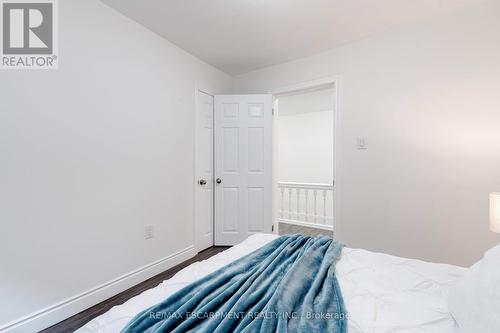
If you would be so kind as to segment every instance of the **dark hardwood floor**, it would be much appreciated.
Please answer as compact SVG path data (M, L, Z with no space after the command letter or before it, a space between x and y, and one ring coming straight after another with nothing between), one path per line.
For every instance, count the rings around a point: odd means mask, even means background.
M122 304L129 299L139 294L148 289L155 287L165 280L170 278L182 269L195 262L205 260L227 249L229 247L212 247L199 253L194 257L137 285L132 287L125 291L92 307L42 331L39 333L70 333L81 327L94 318L106 312L114 306Z

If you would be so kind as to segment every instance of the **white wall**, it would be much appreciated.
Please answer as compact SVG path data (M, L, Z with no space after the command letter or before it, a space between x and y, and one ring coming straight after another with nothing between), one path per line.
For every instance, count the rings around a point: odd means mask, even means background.
M310 112L281 116L279 116L278 128L279 182L293 182L312 183L331 184L333 180L333 131L334 123L333 110L328 111ZM280 115L282 108L280 105Z
M191 247L193 243L193 163L194 99L195 85L217 92L224 92L229 87L230 78L169 43L96 0L59 0L60 26L60 56L59 69L54 71L0 71L0 78L0 299L0 325L57 303L155 261ZM147 241L143 238L145 224L154 224L155 238Z
M331 184L333 180L333 166L334 150L333 146L334 116L333 111L336 99L334 89L322 89L324 90L304 92L278 96L278 124L277 128L278 154L278 179L282 182L298 182Z
M500 1L490 1L480 7L469 9L421 24L398 29L318 55L257 71L235 78L235 91L243 93L269 91L288 85L332 75L341 75L342 118L339 149L340 172L338 237L348 245L428 260L468 265L478 259L484 250L500 242L500 236L488 231L488 192L500 190L500 42ZM362 151L355 149L355 137L368 137L368 150Z

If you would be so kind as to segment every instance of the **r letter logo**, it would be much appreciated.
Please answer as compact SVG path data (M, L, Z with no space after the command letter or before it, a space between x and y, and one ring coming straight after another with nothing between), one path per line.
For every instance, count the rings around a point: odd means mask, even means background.
M1 31L2 40L1 67L4 69L48 69L57 68L57 57L56 4L54 0L24 2L16 0L1 0L2 33Z

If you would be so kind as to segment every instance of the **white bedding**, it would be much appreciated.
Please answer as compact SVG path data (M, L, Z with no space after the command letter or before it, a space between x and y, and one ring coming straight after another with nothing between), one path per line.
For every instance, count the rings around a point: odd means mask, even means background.
M336 269L337 276L349 315L348 326L348 333L457 333L456 325L450 313L447 302L447 296L450 286L465 272L464 268L447 265L426 263L421 261L401 258L357 249L344 248ZM279 236L267 234L257 234L237 245L204 261L192 264L159 285L131 299L122 305L116 306L106 313L96 318L76 332L81 333L117 333L139 312L161 301L183 287L266 244Z

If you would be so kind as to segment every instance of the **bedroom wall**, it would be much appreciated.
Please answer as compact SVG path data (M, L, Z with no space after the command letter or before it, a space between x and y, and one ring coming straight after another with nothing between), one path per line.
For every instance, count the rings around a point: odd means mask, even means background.
M0 78L0 247L0 327L10 322L31 315L42 309L40 322L49 323L95 301L109 296L137 280L137 275L128 276L125 284L100 285L164 258L169 259L146 269L146 275L193 254L193 176L194 94L196 85L209 91L224 92L229 88L230 77L200 61L96 0L59 0L60 63L57 71L0 71ZM147 224L154 225L155 238L144 240L144 229ZM17 329L21 332L37 331L40 327L36 325ZM79 294L91 290L89 296Z
M342 110L339 141L340 188L339 219L336 226L337 237L347 245L404 256L468 266L478 259L485 250L500 242L500 237L488 230L488 192L500 190L500 45L498 37L500 33L500 1L490 1L481 6L453 13L444 18L431 20L423 24L403 27L317 55L235 77L235 92L244 93L271 91L279 87L332 75L340 75ZM356 150L356 137L367 137L368 150Z

